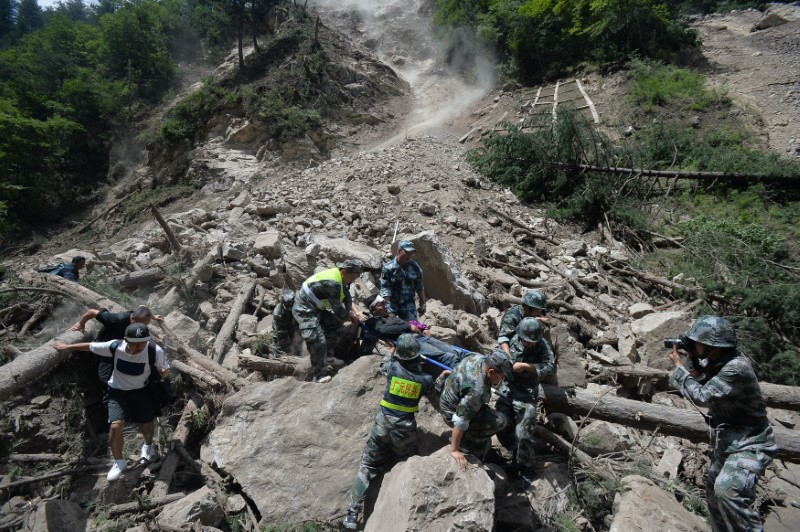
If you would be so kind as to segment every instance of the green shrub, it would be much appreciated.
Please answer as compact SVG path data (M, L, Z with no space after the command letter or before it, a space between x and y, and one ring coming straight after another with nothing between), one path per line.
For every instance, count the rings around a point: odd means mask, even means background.
M174 143L183 141L194 142L205 130L207 123L220 109L236 102L236 96L215 80L209 79L204 82L203 87L181 100L168 114L161 128L161 135L167 142Z
M653 113L657 107L676 106L697 111L706 111L713 107L727 107L731 104L724 92L716 89L709 90L705 89L705 77L699 73L654 61L646 61L639 59L635 59L630 62L631 73L633 80L628 95L629 99L633 105Z

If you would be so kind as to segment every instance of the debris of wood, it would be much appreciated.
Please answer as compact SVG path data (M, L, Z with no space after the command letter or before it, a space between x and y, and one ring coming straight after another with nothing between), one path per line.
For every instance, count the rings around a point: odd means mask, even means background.
M245 369L253 371L258 371L265 374L275 376L290 376L295 374L295 365L297 362L297 357L283 357L279 359L264 358L253 355L239 354L239 366Z
M566 390L555 386L542 384L539 389L543 405L549 412L558 412L570 415L584 416L590 413L591 418L607 421L644 430L654 430L658 427L660 434L676 436L696 442L708 442L709 428L702 414L695 410L679 409L606 395L601 397L578 389ZM800 432L773 426L779 448L776 458L800 464Z
M157 508L186 497L186 493L180 492L157 498L143 498L131 503L120 504L112 506L108 509L108 513L109 517L116 517L128 513L145 511Z
M227 317L215 340L213 347L214 360L218 363L222 363L226 354L232 343L232 336L238 323L238 319L244 311L247 304L250 300L256 285L256 280L249 280L239 293L234 301Z
M115 281L125 288L137 288L154 285L164 279L164 271L160 268L149 268L149 269L134 271L113 277L114 282Z

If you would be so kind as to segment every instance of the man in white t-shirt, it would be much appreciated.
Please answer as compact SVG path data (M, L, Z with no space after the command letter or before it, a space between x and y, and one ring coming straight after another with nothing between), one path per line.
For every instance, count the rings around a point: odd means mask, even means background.
M126 421L138 423L145 441L140 455L143 459L150 460L153 454L152 443L154 432L154 407L152 397L147 385L151 372L148 350L148 343L151 338L147 326L141 323L132 323L126 328L124 340L118 341L66 344L53 341L52 346L59 351L68 350L89 351L99 356L113 359L113 371L108 381L109 391L108 413L110 426L109 435L109 442L114 459L114 463L106 478L110 481L117 480L128 463L122 458L123 430ZM155 345L155 366L163 378L167 376L169 369L162 348Z

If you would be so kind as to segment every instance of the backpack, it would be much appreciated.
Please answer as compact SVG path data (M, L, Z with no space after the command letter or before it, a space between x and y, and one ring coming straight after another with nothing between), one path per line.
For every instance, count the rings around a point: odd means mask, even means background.
M44 268L36 270L41 273L47 273L53 275L58 275L66 268L66 264L62 262L55 266L48 266Z
M162 378L155 365L156 355L156 343L149 341L147 350L151 373L146 385L150 393L153 403L154 415L159 418L162 414L162 408L169 406L174 402L175 398L172 389L170 377ZM115 361L116 351L122 341L116 340L110 344L109 348L112 354L111 367L113 372Z

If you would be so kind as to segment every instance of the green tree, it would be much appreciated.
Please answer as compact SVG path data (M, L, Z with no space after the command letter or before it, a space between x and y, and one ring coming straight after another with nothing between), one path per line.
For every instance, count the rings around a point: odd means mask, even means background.
M15 24L15 10L16 4L14 0L0 0L0 45L10 38Z
M38 4L37 0L20 0L17 11L16 24L18 35L24 35L40 29L44 26L44 21L41 8Z
M151 0L143 0L136 3L127 3L115 13L103 16L100 21L103 36L102 43L102 58L111 75L118 79L123 79L133 86L134 93L142 98L153 99L159 97L169 86L174 76L175 66L169 53L168 40L164 26L163 9L161 5Z

